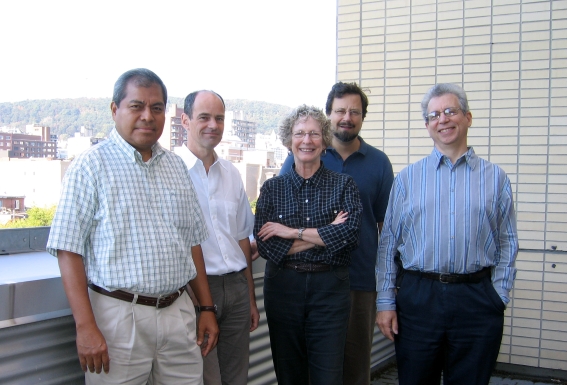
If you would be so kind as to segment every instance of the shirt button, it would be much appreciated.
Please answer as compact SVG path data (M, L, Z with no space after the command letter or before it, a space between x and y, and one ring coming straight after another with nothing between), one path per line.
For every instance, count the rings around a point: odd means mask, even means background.
M279 215L279 218L282 218L282 215Z
M309 221L310 219L310 217L307 217L306 220Z
M304 201L307 203L310 201L307 199Z
M337 214L337 210L334 210L334 214Z

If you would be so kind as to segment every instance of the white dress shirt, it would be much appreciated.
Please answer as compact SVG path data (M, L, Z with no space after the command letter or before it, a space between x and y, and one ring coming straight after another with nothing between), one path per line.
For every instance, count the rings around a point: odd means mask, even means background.
M215 161L207 174L202 161L195 156L184 144L182 147L175 147L174 152L182 158L189 170L202 209L209 234L208 239L200 244L203 252L207 275L221 275L242 270L247 267L247 261L237 241L247 238L252 232L254 220L242 180L238 171L232 163L219 157L215 154Z

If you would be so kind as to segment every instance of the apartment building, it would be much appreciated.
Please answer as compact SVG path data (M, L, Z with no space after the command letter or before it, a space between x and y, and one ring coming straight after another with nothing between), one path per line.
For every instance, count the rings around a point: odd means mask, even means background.
M247 148L255 148L256 123L249 120L244 111L227 111L225 115L225 132L227 132L238 137L243 142L247 143Z
M181 116L183 112L183 107L178 107L177 104L171 104L166 113L166 118L163 133L158 142L165 148L171 150L175 147L183 146L187 139L187 135L186 131L181 124Z
M56 158L57 144L51 141L49 133L49 127L43 127L48 132L47 136L43 135L33 135L0 131L0 150L6 150L9 158Z

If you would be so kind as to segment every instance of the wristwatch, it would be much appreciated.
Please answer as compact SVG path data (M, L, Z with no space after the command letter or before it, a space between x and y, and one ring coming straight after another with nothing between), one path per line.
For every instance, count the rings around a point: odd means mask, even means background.
M210 311L214 313L215 314L217 314L217 305L215 304L212 306L198 306L199 311L201 312L206 311Z
M304 232L305 228L299 228L298 231L298 239L301 240L302 240L303 230Z

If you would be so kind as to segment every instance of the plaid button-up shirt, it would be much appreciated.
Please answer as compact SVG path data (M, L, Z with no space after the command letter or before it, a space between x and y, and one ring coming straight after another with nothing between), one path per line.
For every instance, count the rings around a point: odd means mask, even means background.
M107 140L85 152L72 162L65 175L59 204L52 225L46 250L55 256L59 249L83 255L88 281L109 290L126 289L131 291L156 295L170 293L178 289L196 276L196 271L191 255L191 247L205 240L208 234L188 170L181 158L166 150L156 143L152 149L152 158L147 162L143 162L141 155L120 136L116 130L112 130Z
M314 262L346 267L350 262L350 252L358 246L358 240L362 207L357 187L352 177L327 170L322 163L319 169L310 179L305 179L298 175L294 168L286 174L267 180L262 187L257 204L254 230L260 255L278 265L288 261ZM291 255L286 255L295 240L273 237L263 242L256 234L266 222L276 222L292 228L316 228L326 246L313 248ZM343 224L331 225L340 211L348 212L348 218Z

